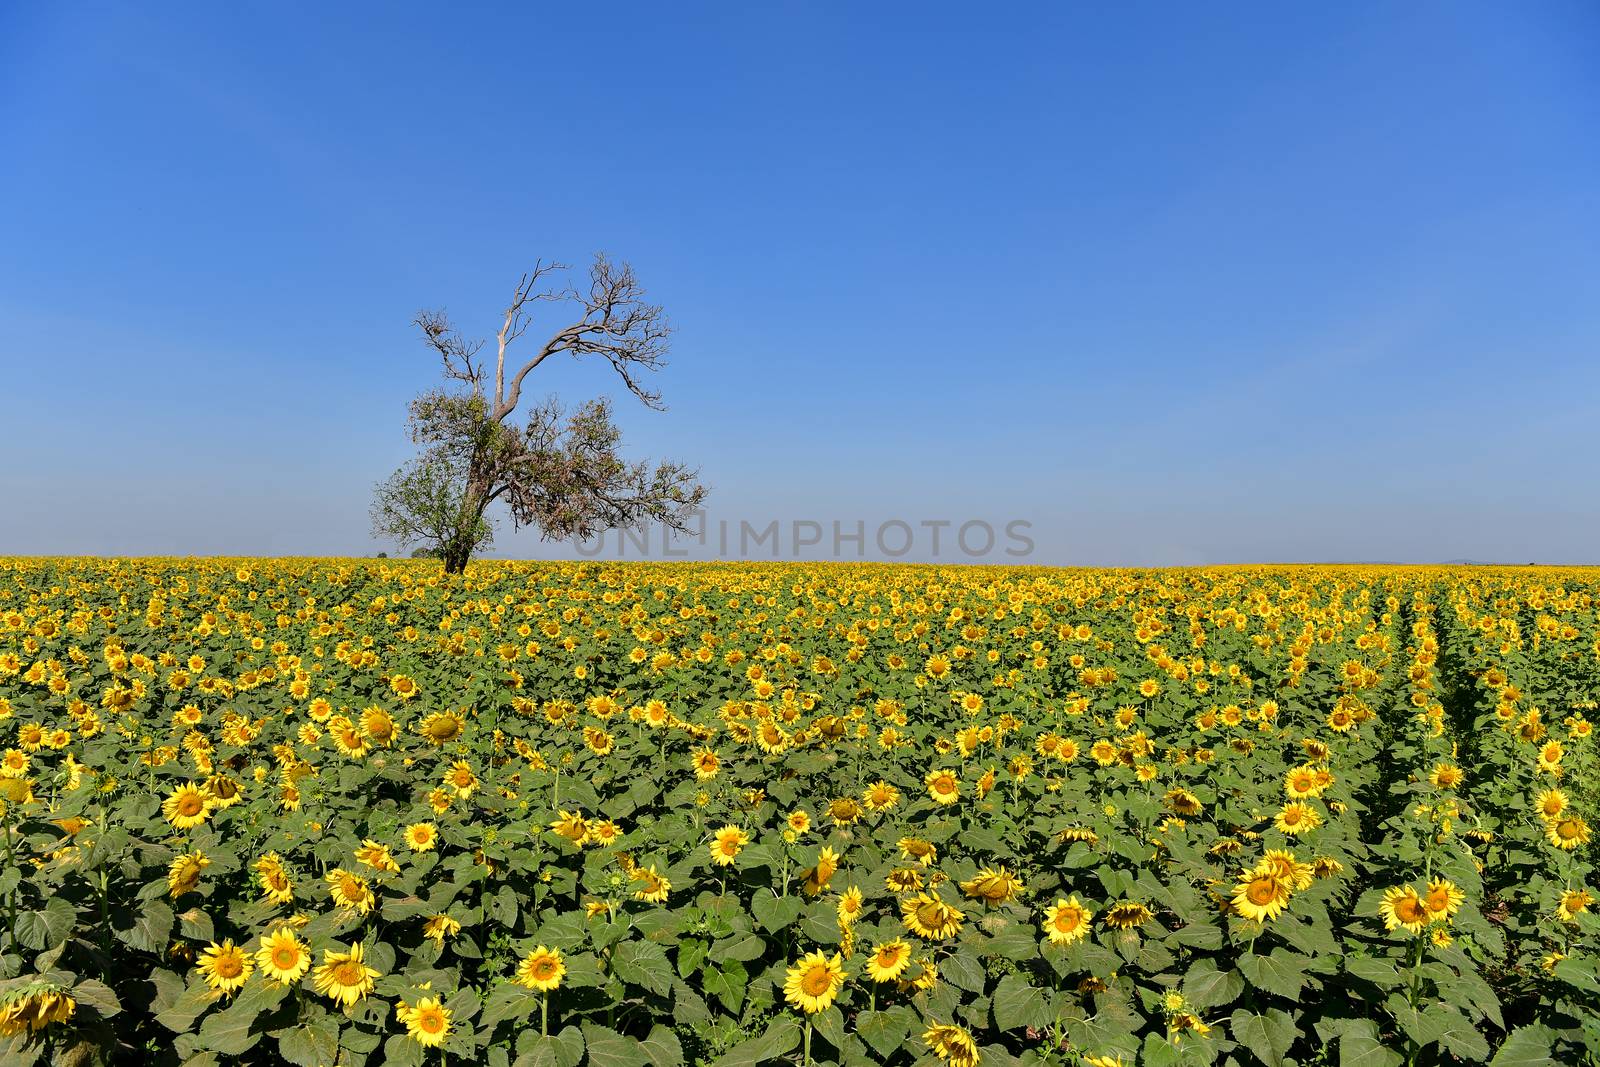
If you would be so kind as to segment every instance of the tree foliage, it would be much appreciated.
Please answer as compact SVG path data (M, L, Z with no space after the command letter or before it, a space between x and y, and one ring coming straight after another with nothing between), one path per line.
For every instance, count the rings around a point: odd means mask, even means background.
M535 527L545 539L588 538L607 529L656 523L681 531L706 494L696 470L675 462L626 460L621 454L621 437L609 399L601 396L569 409L554 396L531 408L521 426L514 420L527 376L553 354L603 358L633 396L652 409L663 410L661 395L643 385L642 374L662 368L671 330L661 307L648 303L632 269L598 254L588 270L588 289L544 287L545 281L565 266L539 263L520 279L496 336L492 381L483 341L465 338L442 312L420 312L414 321L441 360L446 384L412 400L407 429L420 454L377 486L372 512L374 536L407 545L419 544L441 557L447 572L461 572L472 555L493 541L489 506L500 500L517 527ZM509 376L507 354L531 326L535 307L548 302L571 315Z

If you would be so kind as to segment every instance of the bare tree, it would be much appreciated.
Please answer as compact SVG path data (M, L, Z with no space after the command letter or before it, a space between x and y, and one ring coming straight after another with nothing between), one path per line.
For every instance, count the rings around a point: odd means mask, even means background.
M671 332L661 306L649 304L631 268L599 254L589 268L587 290L551 287L552 276L568 268L540 261L519 280L495 338L492 384L483 341L465 339L442 311L418 313L414 323L441 359L447 386L421 394L410 405L409 434L425 451L377 487L372 512L374 535L404 544L421 543L441 556L447 573L461 573L473 553L493 538L487 508L497 500L505 502L515 525L536 527L546 539L589 537L607 529L656 522L681 531L706 494L695 470L676 463L628 462L617 454L621 439L608 399L594 399L569 411L553 398L533 408L520 428L513 421L528 375L556 353L604 359L636 398L652 409L664 410L660 394L645 387L640 376L663 367ZM544 303L565 310L567 320L519 364L507 357L533 324L535 310Z

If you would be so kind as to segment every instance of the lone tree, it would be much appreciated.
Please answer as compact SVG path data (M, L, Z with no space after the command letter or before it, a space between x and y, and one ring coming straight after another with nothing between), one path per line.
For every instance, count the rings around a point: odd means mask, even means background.
M589 268L587 290L550 286L551 276L568 268L540 261L519 280L497 335L492 378L482 353L485 341L464 339L442 311L419 313L414 321L427 343L442 359L445 384L412 400L407 429L422 453L377 486L371 515L375 537L417 545L443 560L446 573L461 573L474 552L492 542L493 526L486 510L503 499L515 525L536 527L545 539L588 538L609 529L656 522L681 531L706 494L695 470L676 463L627 462L617 454L621 439L608 398L597 398L568 411L553 397L529 409L524 426L514 420L527 376L556 353L605 359L633 395L651 409L664 410L660 395L643 385L640 374L662 368L671 330L660 306L649 304L631 266L616 265L599 253ZM508 374L508 352L532 325L532 312L541 304L551 304L566 321Z

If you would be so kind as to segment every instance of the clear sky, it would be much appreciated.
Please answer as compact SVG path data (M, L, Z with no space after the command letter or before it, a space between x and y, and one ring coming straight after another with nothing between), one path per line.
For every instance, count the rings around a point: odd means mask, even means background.
M632 451L701 463L713 521L867 525L902 519L918 536L909 558L932 558L923 521L1028 521L1033 563L1138 564L1282 560L1600 561L1600 4L1447 2L1399 4L898 4L312 5L0 4L0 525L0 553L367 554L370 487L408 456L403 406L438 373L408 322L418 308L444 306L467 331L490 335L516 276L539 255L580 264L598 248L630 261L678 326L662 415L618 402ZM534 394L619 392L603 366L543 367ZM496 553L574 555L503 528Z

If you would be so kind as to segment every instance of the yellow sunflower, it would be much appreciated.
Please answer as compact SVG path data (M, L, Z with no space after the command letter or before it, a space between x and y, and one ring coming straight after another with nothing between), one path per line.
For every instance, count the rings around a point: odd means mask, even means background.
M785 998L788 1003L808 1014L815 1014L826 1010L838 996L846 977L841 957L836 953L831 958L820 951L815 951L803 957L787 969L784 987Z
M749 834L741 828L730 824L723 826L714 833L713 839L709 844L710 854L713 862L719 866L731 866L740 852L749 843Z
M199 788L187 782L174 790L162 803L162 812L167 821L177 829L182 830L191 829L206 821L211 809L209 797Z
M323 963L317 967L314 977L316 991L333 999L347 1010L373 991L379 972L367 966L364 961L364 946L358 942L346 954L324 950Z
M867 958L866 969L868 976L875 982L882 984L896 981L903 975L909 966L913 950L907 941L897 938L878 945Z
M1259 868L1242 876L1231 901L1234 910L1243 917L1258 922L1268 922L1275 919L1287 905L1290 895L1289 887L1272 871Z
M272 980L284 984L291 984L298 981L310 967L311 955L309 947L302 943L290 927L282 926L261 938L261 945L256 954L256 961L263 973Z
M425 1047L437 1047L443 1044L451 1030L452 1011L444 1006L438 997L424 997L412 1005L402 1002L396 1005L395 1014L398 1020L406 1026L407 1036Z
M1058 898L1055 904L1045 909L1041 927L1051 943L1062 945L1071 944L1087 936L1094 915L1094 911L1084 906L1074 894L1071 898Z
M946 940L959 932L965 917L959 909L945 902L936 895L922 892L901 902L902 920L908 929L919 936L931 940Z
M249 956L229 938L220 944L212 943L202 953L197 965L208 987L226 996L232 994L245 985L255 966Z
M1388 931L1403 929L1413 934L1420 934L1429 921L1428 909L1422 898L1411 885L1387 888L1379 905L1379 912Z

